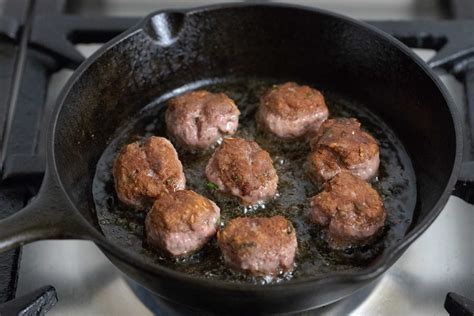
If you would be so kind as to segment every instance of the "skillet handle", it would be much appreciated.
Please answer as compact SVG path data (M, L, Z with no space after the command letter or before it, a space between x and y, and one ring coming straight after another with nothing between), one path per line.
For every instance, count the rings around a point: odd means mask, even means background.
M38 194L27 206L11 216L0 221L0 253L10 250L36 240L51 239L93 239L95 230L70 204L59 186L46 171L42 185Z

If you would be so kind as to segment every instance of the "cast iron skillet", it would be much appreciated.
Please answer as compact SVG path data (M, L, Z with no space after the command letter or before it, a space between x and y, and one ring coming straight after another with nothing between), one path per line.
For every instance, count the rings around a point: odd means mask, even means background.
M447 93L426 65L401 43L366 24L324 11L284 5L250 5L244 4L207 7L185 11L164 11L151 14L136 26L105 45L77 69L62 92L49 130L48 167L40 193L26 208L0 223L0 249L4 251L35 240L70 238L94 240L115 265L130 277L164 298L204 310L235 312L291 312L311 309L343 298L377 278L395 262L412 242L426 230L444 206L456 181L461 161L462 143L459 118ZM229 77L255 77L288 78L298 81L319 84L359 102L381 117L396 133L411 157L417 180L417 201L411 227L404 238L395 246L385 250L371 265L359 272L341 272L265 286L246 283L232 283L190 276L161 266L148 263L102 234L98 224L91 192L91 186L98 160L117 128L160 95L198 80Z

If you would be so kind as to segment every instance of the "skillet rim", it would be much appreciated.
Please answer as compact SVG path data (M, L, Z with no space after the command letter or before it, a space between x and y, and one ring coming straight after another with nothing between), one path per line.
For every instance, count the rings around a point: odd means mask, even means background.
M154 11L128 30L122 33L103 45L88 58L76 69L62 89L56 101L54 112L48 127L48 142L47 159L51 174L57 182L73 211L78 215L83 217L70 197L63 183L56 164L55 145L57 122L69 93L85 71L105 53L121 42L144 30L150 18L160 13L181 13L189 15L211 11L234 8L262 7L270 9L275 8L283 8L298 11L305 11L327 16L344 22L361 30L365 30L386 43L394 47L413 61L427 76L439 90L450 112L455 134L455 143L456 147L454 161L448 182L443 192L425 218L417 225L396 245L383 252L372 265L356 272L341 271L279 283L266 284L242 283L197 277L165 267L160 265L142 262L139 256L121 248L108 239L87 221L87 225L96 232L91 238L103 251L123 261L127 264L151 274L179 280L195 286L217 288L224 290L252 292L273 291L297 289L330 283L345 282L360 282L372 280L380 275L393 265L404 252L432 223L436 219L447 202L457 180L461 165L463 143L461 122L459 112L445 86L424 61L420 58L408 47L395 38L379 29L365 22L323 9L285 3L270 3L266 4L252 3L226 3L195 7L187 9L171 9Z

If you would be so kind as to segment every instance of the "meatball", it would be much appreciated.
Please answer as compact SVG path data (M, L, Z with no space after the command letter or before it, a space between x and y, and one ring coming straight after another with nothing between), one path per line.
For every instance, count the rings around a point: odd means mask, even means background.
M373 177L376 173L380 164L379 155L379 148L375 139L369 134L360 128L360 122L354 118L339 118L337 119L330 119L324 122L317 134L311 141L312 152L309 156L308 163L308 173L311 178L317 182L324 182L341 172L341 170L347 170L362 179L367 180Z
M386 217L382 199L377 192L370 184L346 171L343 171L324 184L324 191L313 197L311 201L311 221L321 226L327 228L327 235L329 244L334 248L345 248L351 246L361 245L365 243L383 227Z
M215 183L220 191L229 192L233 195L239 197L244 204L253 204L259 202L268 200L275 195L277 189L278 177L269 154L264 150L254 141L249 141L239 138L226 138L210 159L206 168L206 175L209 181Z
M203 247L216 233L220 214L220 209L214 202L192 191L186 190L182 190L162 196L156 200L146 218L145 223L147 241L150 246L156 249L163 251L172 256L181 256L189 254Z
M275 276L281 273L292 271L294 267L294 259L297 246L297 242L295 230L291 222L281 215L268 218L260 217L242 217L231 220L223 230L219 231L217 236L219 246L222 252L226 265L235 270L245 272L257 276Z
M233 135L237 129L240 112L233 100L223 93L211 93L207 91L202 90L190 92L174 98L169 101L165 117L168 134L173 138L171 139L183 147L192 150L196 150L205 149L217 142L219 138L225 135Z
M162 194L184 189L186 180L183 171L182 165L172 144L165 138L152 136L142 141L132 143L125 146L120 153L114 164L113 171L116 192L119 199L124 203L138 209L144 209L150 206L156 198Z
M293 82L289 82L281 85L275 86L267 91L261 99L259 109L257 113L257 119L260 127L272 133L281 138L288 139L292 139L316 132L324 121L328 118L329 113L323 96L319 91L308 86L300 86Z

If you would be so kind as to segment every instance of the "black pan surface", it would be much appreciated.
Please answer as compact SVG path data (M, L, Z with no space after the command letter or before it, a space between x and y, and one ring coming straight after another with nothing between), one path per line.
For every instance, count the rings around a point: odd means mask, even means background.
M319 192L319 188L308 180L303 167L309 152L309 145L305 140L285 142L257 130L254 119L260 96L274 84L282 82L281 78L268 79L246 78L223 78L192 83L159 96L135 117L118 129L114 138L104 152L98 163L93 185L93 194L100 225L106 237L120 246L138 254L146 261L199 277L239 282L253 282L264 283L312 277L335 271L356 271L370 264L382 250L398 243L406 233L411 222L416 201L416 183L415 174L408 154L392 129L366 107L333 91L323 90L332 117L357 117L365 128L377 138L381 151L381 164L379 174L372 182L383 198L388 215L387 223L383 232L373 244L344 251L333 251L328 248L320 230L309 222L309 199ZM293 273L274 279L257 279L233 272L224 266L215 238L202 250L187 258L172 259L154 252L144 242L144 213L128 208L119 201L115 194L112 172L113 161L123 145L146 136L156 135L167 137L164 116L167 100L175 95L201 88L215 92L222 91L235 100L241 112L239 129L235 136L254 140L270 153L279 177L278 195L268 203L251 207L241 206L235 198L229 197L209 189L204 172L206 164L215 149L196 154L177 149L187 177L187 187L215 201L221 209L221 226L225 225L230 219L241 216L264 216L283 215L292 221L296 228L299 245L296 260L297 267Z

